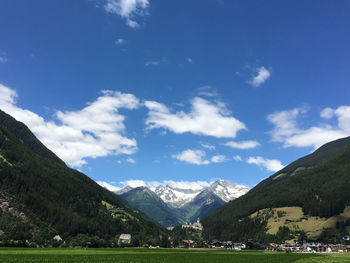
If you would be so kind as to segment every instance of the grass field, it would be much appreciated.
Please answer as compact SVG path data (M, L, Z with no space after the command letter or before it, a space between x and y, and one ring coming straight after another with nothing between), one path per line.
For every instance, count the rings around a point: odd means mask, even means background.
M22 249L4 248L0 250L0 262L13 263L49 263L53 262L58 263L78 263L76 262L89 263L119 262L126 263L173 263L177 262L186 263L198 262L211 263L233 262L236 263L282 263L286 262L291 263L293 262L298 263L327 263L350 262L350 255L344 254L299 254L271 252L249 251L238 252L222 250L188 250L166 249L72 249Z

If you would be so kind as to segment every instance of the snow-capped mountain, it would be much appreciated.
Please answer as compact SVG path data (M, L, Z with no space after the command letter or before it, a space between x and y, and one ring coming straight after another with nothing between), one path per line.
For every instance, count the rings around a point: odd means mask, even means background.
M129 186L127 186L117 191L114 191L115 194L120 195L121 195L128 192L133 189L135 189Z
M248 192L250 188L244 185L237 185L232 182L223 180L215 180L209 187L205 187L201 189L188 189L178 188L172 187L168 185L160 185L156 187L151 189L157 195L167 204L172 207L176 208L180 208L191 202L198 195L205 190L213 193L225 202L228 202ZM123 194L134 188L127 186L115 193L119 195Z
M115 193L126 199L130 204L144 212L149 216L165 226L172 226L181 224L184 222L192 222L207 215L227 202L236 198L244 194L249 191L249 187L242 185L237 185L229 181L221 180L217 180L208 187L204 187L200 189L187 189L165 185L160 185L154 188L141 187L135 188L128 186L116 192Z
M198 190L184 189L170 187L169 185L162 186L164 185L160 185L154 189L154 192L166 203L170 206L177 208L183 207L184 205L188 203L196 197L201 191L202 190Z
M250 188L244 185L237 185L229 181L222 180L218 180L214 182L208 187L208 189L222 199L223 201L228 202L246 193L250 190Z

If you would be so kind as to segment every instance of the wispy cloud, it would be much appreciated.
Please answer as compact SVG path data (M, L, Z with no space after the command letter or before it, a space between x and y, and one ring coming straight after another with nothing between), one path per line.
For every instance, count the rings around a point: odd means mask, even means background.
M225 162L227 160L226 156L222 155L216 155L214 156L210 159L212 163L218 163Z
M203 86L197 89L197 92L199 96L211 97L215 97L219 95L216 89L209 85L205 85L207 86Z
M128 158L127 157L126 162L133 164L137 163L136 162L133 158Z
M211 150L215 150L216 147L213 145L209 143L201 142L200 145L204 148Z
M305 129L300 128L297 120L300 115L305 115L308 111L303 108L297 108L290 110L275 112L267 116L267 120L275 126L273 130L269 132L272 137L272 141L282 143L284 147L314 147L315 150L322 145L330 141L345 137L350 135L350 106L341 106L336 109L326 108L321 111L320 115L324 120L329 120L335 117L337 118L337 125L333 125L326 123L321 123L317 126L313 126L309 128Z
M247 161L247 163L252 164L254 164L265 169L269 171L275 172L280 170L284 167L279 160L273 159L266 159L260 156L256 156L258 157L249 157Z
M45 121L44 118L35 113L17 106L15 102L17 95L15 91L5 86L0 84L0 108L18 120L24 122L38 137L45 145L71 166L79 167L87 163L86 158L93 158L121 154L133 154L138 150L136 140L127 137L123 135L126 129L124 123L125 116L120 114L118 110L122 108L131 109L137 109L140 105L139 100L133 95L108 90L102 91L102 95L82 109L75 111L56 111L56 120Z
M193 59L191 57L187 57L186 60L188 63L192 64L193 63Z
M242 161L242 159L240 155L236 155L232 158L236 161Z
M228 146L232 148L241 149L248 149L255 148L260 145L260 143L256 141L251 140L249 141L240 141L236 142L234 141L230 141L223 144L226 146Z
M149 66L158 66L160 63L160 61L147 61L143 64L148 67Z
M106 4L104 5L104 9L109 13L116 14L120 16L126 20L126 24L130 27L133 28L137 28L140 26L138 22L135 21L135 18L147 14L147 10L149 6L150 5L148 0L106 0Z
M0 56L0 63L6 63L8 60L6 57Z
M117 45L121 45L126 43L126 40L122 38L117 38L119 39L115 40L115 44Z
M234 138L239 130L246 129L245 124L230 115L225 105L221 102L213 103L207 100L197 97L195 97L191 102L192 107L190 113L185 113L184 111L180 111L173 113L163 104L153 101L146 101L145 106L149 109L148 116L146 120L147 129L163 128L167 129L175 133L180 134L188 132L200 135L213 136L219 138Z
M256 70L257 71L255 75L253 75L251 80L249 82L252 86L257 87L258 87L262 84L269 78L271 74L269 70L268 71L265 67L261 67Z

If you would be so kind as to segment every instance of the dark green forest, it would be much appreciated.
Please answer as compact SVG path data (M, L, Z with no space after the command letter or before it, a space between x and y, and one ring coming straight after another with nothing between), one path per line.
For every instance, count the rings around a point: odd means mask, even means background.
M55 243L52 239L57 234L62 237L66 244L79 244L93 246L110 246L116 243L116 239L122 233L130 233L133 237L137 237L138 242L151 244L159 242L161 236L166 235L166 231L143 214L126 206L118 197L101 187L85 175L73 169L67 167L61 160L38 141L26 126L0 110L0 201L1 205L0 214L0 238L1 244L18 244L17 240L32 242L36 244L45 245ZM120 215L111 215L111 213L102 202L107 202L120 211Z

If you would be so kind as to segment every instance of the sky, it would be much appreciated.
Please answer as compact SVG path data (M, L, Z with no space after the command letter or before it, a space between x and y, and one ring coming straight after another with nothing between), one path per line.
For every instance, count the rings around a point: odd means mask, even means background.
M30 0L0 1L0 109L26 124L41 141L71 167L80 170L94 180L114 190L127 185L133 186L166 184L194 189L205 187L217 178L252 187L293 161L312 152L324 143L350 135L350 0L317 0L303 1L255 0L239 1L233 0L175 1L153 0Z

